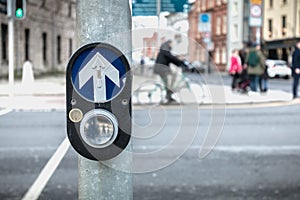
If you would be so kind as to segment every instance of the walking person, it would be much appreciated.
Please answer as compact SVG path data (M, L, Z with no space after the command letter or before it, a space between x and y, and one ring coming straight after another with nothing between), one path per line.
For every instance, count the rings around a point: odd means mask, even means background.
M296 44L295 49L292 56L292 67L293 85L293 99L298 98L298 89L300 73L300 42L299 40Z
M264 72L260 77L259 85L260 89L260 90L262 93L266 93L268 90L268 78L269 78L267 70L267 66L265 66L265 68Z
M145 62L144 56L141 56L140 62L141 74L142 76L144 74Z
M248 75L247 70L248 64L247 66L246 58L248 54L250 45L249 43L244 43L244 46L242 50L240 50L239 55L241 59L242 67L242 71L240 75L240 80L238 84L240 89L242 93L248 93L250 84L249 76Z
M236 90L238 86L238 81L243 68L242 69L242 64L241 59L239 55L239 51L236 49L234 49L232 53L230 67L229 72L232 77L232 83L231 85L232 91L236 91Z
M247 68L246 57L249 51L250 44L248 43L244 43L244 44L243 48L239 51L239 55L241 59L241 62L244 70L245 69Z
M172 91L173 85L172 83L175 81L171 81L171 84L169 84L168 85L169 79L174 80L174 77L176 77L176 74L172 73L170 66L169 66L171 62L177 66L185 66L184 62L179 59L171 53L172 46L172 42L173 41L169 40L167 41L161 45L160 50L157 57L154 68L154 73L159 75L161 78L163 82L166 93L167 104L175 101L172 97L173 92Z
M250 80L250 87L251 91L256 92L257 92L257 88L259 84L260 77L264 74L266 65L265 64L265 57L261 51L261 46L257 44L254 44L250 49L248 54L246 58L247 66L248 64L247 70Z

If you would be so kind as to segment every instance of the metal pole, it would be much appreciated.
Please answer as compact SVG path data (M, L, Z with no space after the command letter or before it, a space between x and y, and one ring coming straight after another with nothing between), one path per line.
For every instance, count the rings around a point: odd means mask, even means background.
M131 14L128 0L77 0L77 22L76 31L79 46L93 42L106 42L120 49L130 61L131 57L132 42L131 37ZM132 186L132 174L126 172L118 171L107 166L102 163L89 160L83 157L79 156L78 166L79 164L79 200L90 200L95 199L102 200L106 199L113 200L128 200L133 199ZM110 161L110 166L116 165L123 169L131 169L132 158L129 153L122 153L117 157ZM130 143L125 151L130 151L131 147Z
M161 0L158 0L156 1L157 5L156 4L157 9L158 23L158 27L160 27L160 20L161 6Z
M297 17L298 4L298 0L294 0L294 12L293 21L295 21L295 23L293 25L293 37L296 38L297 34L296 24L300 23L296 20L298 20Z
M256 43L260 45L261 32L260 34L261 31L261 28L260 27L256 27Z
M157 14L158 20L158 26L157 24L158 30L160 27L160 21L161 5L161 0L156 0L157 5L156 3ZM161 45L160 35L160 31L159 29L157 32L157 48L159 52L159 49Z
M208 48L208 43L206 43L206 52L207 50L206 57L207 65L206 74L209 74L210 72L210 57L209 52L207 46Z
M12 16L12 1L8 1L8 10L7 8L8 14L8 48L9 58L8 62L9 74L8 76L9 80L9 85L10 89L9 94L11 96L13 95L14 77L14 20Z

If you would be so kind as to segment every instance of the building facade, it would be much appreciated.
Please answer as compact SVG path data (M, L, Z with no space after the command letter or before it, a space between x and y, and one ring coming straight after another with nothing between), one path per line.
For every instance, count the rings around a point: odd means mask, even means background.
M17 74L21 74L23 63L28 60L32 62L34 73L39 74L56 71L64 71L69 58L76 47L75 34L75 0L27 0L26 13L26 18L23 20L14 20L14 68ZM0 44L0 50L1 54L0 61L0 76L6 76L8 72L8 20L6 14L0 14L1 31Z
M227 21L228 27L228 34L227 41L228 51L228 55L230 55L233 49L241 49L243 46L243 39L244 41L243 32L244 26L247 27L249 23L244 23L244 15L245 13L243 7L243 1L237 0L228 0L228 10L230 10L230 12L228 12L228 23Z
M203 63L207 62L207 55L208 53L214 63L220 71L226 71L227 55L227 0L197 0L193 5L189 14L188 21L189 19L189 36L190 40L189 51L190 58L188 59L192 62L195 61L199 61ZM211 32L199 32L199 17L201 13L208 13L211 17Z
M254 40L254 38L251 38L251 35L249 31L251 29L249 26L249 1L232 0L228 0L228 10L231 12L228 12L227 17L228 17L227 24L228 28L227 37L227 60L230 60L230 56L232 55L232 51L235 49L242 50L245 46L245 44L249 43L249 42ZM227 69L231 68L230 67L230 63L228 61L227 63Z
M198 46L191 42L189 53L191 56L191 61L198 60L202 62L206 60L205 54L208 51L217 67L221 71L225 71L229 68L230 62L228 62L233 49L241 49L245 48L245 45L254 42L263 43L262 34L262 23L257 27L250 24L250 12L252 4L263 4L262 0L211 0L213 1L205 0L197 0L194 4L189 15L189 21L190 25L189 36L199 44ZM207 36L203 33L199 32L199 15L202 13L210 13L212 17L211 27L211 42L208 46L204 41ZM262 14L258 18L262 19Z
M268 58L273 59L281 59L287 61L291 64L291 56L293 49L293 47L300 38L300 0L277 0L279 1L271 0L264 0L264 18L263 22L264 26L263 33L264 42L267 53Z

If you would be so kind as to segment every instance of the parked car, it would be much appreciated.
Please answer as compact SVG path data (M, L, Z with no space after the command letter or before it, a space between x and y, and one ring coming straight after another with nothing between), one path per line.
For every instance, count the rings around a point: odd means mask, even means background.
M282 60L275 60L267 59L266 62L267 69L268 75L270 78L279 77L283 77L287 79L289 79L290 78L292 74L292 70L291 69L288 65L286 61Z

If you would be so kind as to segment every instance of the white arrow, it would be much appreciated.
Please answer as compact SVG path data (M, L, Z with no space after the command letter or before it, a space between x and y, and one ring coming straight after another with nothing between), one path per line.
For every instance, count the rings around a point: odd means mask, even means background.
M105 76L107 76L116 86L120 87L119 72L116 68L99 53L97 52L89 62L80 70L79 75L79 89L81 89L87 82L92 76L93 80L94 98L95 102L102 102L107 100L106 95L106 87Z

